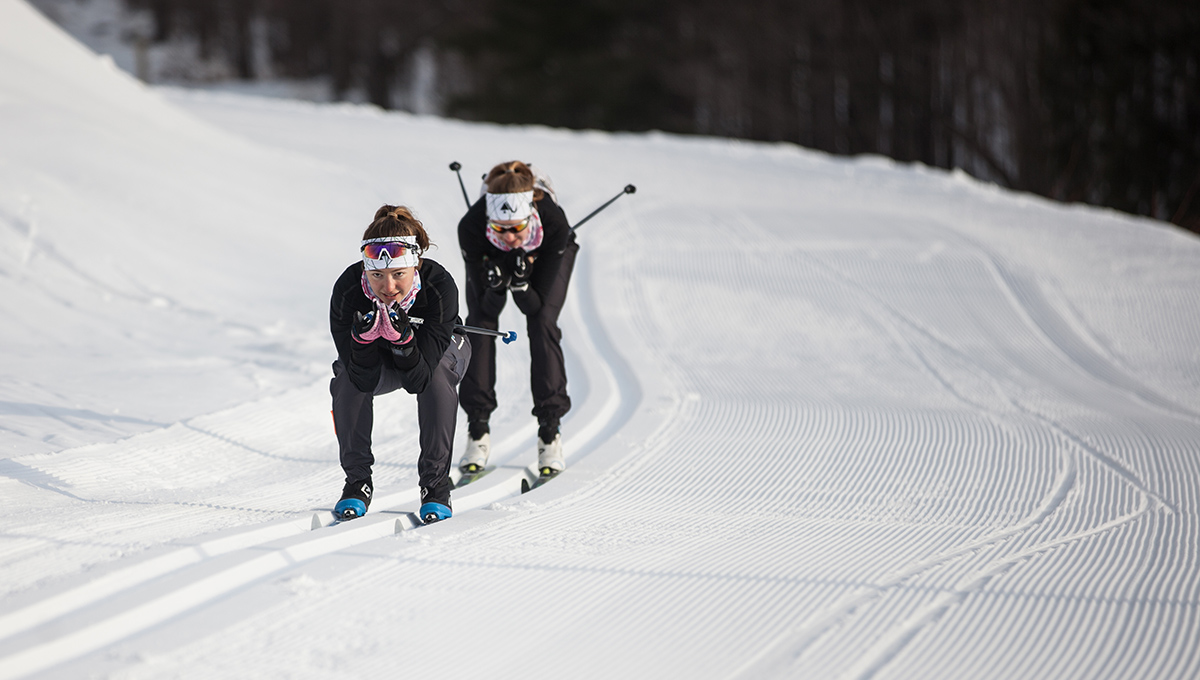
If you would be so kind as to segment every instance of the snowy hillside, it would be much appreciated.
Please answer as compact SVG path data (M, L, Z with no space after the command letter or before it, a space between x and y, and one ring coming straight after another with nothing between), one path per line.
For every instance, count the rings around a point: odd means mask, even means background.
M1191 678L1200 674L1200 343L1200 240L1158 223L1011 194L956 176L874 159L838 160L785 145L478 125L340 106L144 88L76 44L21 1L0 0L0 377L0 678L444 677L449 678ZM562 325L574 408L564 423L568 471L525 496L518 489L535 457L525 342L500 348L500 409L492 418L496 472L454 494L455 518L417 527L415 400L403 395L380 397L376 412L377 497L365 519L327 527L342 480L329 414L328 293L381 202L411 204L440 246L431 256L462 277L454 230L464 206L449 161L461 161L469 185L495 161L530 159L552 173L569 218L577 220L631 182L639 187L579 230L582 247ZM519 314L506 312L501 327L524 331Z

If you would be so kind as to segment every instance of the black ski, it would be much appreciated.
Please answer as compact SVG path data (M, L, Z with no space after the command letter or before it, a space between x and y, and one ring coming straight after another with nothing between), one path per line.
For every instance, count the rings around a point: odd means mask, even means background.
M521 489L523 494L540 487L560 474L561 472L548 467L541 469L538 479L531 484L527 478L523 478L521 484Z
M457 483L455 483L454 488L458 489L463 487L480 479L493 471L496 468L494 467L479 468L472 472L468 472L464 470L462 475Z

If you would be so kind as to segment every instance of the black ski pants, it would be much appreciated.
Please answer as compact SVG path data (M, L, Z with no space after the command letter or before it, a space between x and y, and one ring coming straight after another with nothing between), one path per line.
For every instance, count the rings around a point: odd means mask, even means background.
M541 422L548 421L556 422L570 410L571 403L567 390L567 380L558 319L563 308L579 245L572 240L564 251L558 272L551 285L542 297L542 307L534 314L526 316L526 328L531 358L530 373L533 404L532 414ZM474 356L463 379L459 394L460 403L469 420L487 420L498 405L495 390L496 372L496 338L481 336L475 341ZM466 296L468 311L467 324L497 331L499 315L507 299L507 294L495 309L482 310L481 299L486 290L484 282L470 272L467 277Z
M426 389L417 395L420 454L417 463L420 486L432 490L430 499L448 504L450 484L449 475L457 416L457 387L471 361L472 345L462 333L451 335L451 342L438 364ZM373 397L401 389L400 372L386 364L381 371L380 380L373 393L362 393L352 382L340 359L333 363L334 376L330 385L333 404L333 418L339 446L340 463L345 472L347 482L365 479L370 476L374 460L372 451Z

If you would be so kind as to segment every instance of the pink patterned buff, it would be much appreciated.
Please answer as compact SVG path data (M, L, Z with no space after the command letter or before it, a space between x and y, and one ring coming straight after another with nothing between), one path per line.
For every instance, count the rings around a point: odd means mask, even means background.
M543 240L543 229L538 212L534 207L529 217L529 226L525 231L526 237L524 242L514 248L521 248L527 251L531 251L539 247ZM492 229L485 226L485 234L488 241L502 251L506 252L511 251L514 247L509 247Z
M413 286L403 299L397 302L406 313L411 308L415 301L415 297L420 291L422 284L419 270L414 271ZM385 307L383 301L378 298L373 292L369 284L366 271L364 271L361 280L361 284L363 292L368 298L376 303L376 305L382 309Z

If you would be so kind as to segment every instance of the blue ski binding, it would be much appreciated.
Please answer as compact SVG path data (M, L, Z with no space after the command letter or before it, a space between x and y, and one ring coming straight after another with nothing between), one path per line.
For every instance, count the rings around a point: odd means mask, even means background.
M452 512L451 508L444 504L435 502L427 502L422 504L419 511L419 515L424 524L428 524L447 519L452 516Z
M347 498L339 501L336 505L334 511L335 517L339 520L348 520L357 518L366 514L367 509L365 504L362 500L354 498Z

